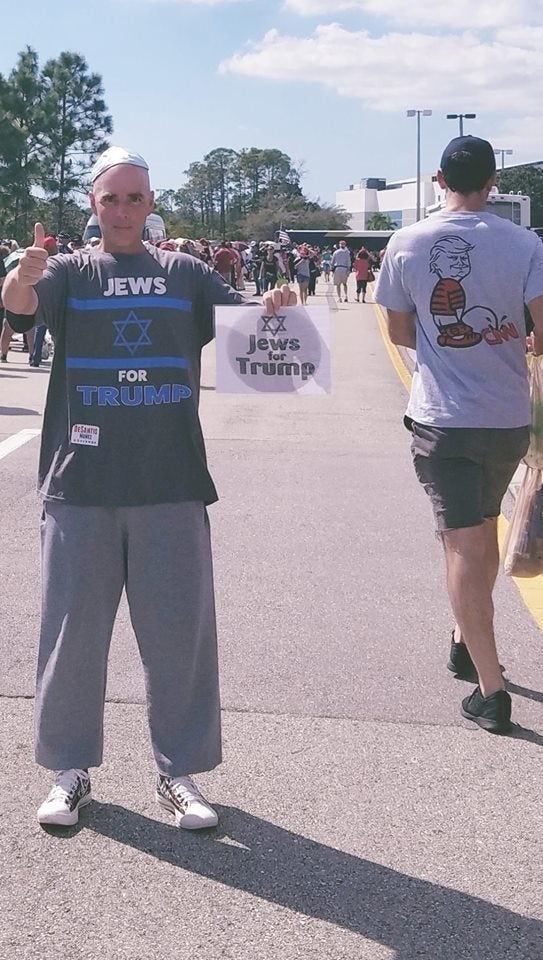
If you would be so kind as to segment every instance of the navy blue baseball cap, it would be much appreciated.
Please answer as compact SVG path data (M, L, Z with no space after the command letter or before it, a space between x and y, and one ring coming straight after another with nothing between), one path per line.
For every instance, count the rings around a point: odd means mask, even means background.
M442 153L440 168L446 178L447 173L459 168L468 169L479 176L484 180L490 178L496 171L496 159L492 145L488 141L471 135L453 138Z

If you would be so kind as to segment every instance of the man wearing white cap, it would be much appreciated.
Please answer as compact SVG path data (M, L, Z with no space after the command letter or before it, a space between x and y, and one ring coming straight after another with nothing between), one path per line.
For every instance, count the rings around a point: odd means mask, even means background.
M56 773L53 789L37 813L41 824L71 825L78 821L79 809L91 801L89 768L101 765L104 701L109 643L121 593L125 590L144 668L151 739L158 770L156 800L175 816L177 825L191 830L216 825L217 816L189 775L212 769L221 762L220 712L211 552L206 506L218 498L208 470L198 411L201 347L213 337L213 305L242 303L242 298L216 273L196 258L143 245L141 237L146 217L154 208L147 163L140 155L112 146L99 157L92 171L91 206L99 221L103 239L98 247L47 260L42 225L36 224L34 245L26 250L4 287L4 301L12 328L21 333L44 321L54 337L56 347L44 420L38 484L44 503L42 526L43 599L36 699L36 760ZM288 292L274 291L266 310L288 301Z

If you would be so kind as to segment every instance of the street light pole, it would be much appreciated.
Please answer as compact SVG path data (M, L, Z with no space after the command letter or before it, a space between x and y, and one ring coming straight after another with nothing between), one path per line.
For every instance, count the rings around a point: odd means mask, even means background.
M503 171L505 167L505 155L512 155L514 150L510 149L495 148L494 151L495 155L500 156L501 154L501 171Z
M421 218L421 131L420 120L421 116L432 116L432 110L407 110L405 114L409 117L416 117L417 125L417 163L416 186L416 217L417 223Z
M464 128L463 123L464 119L475 119L477 114L473 113L458 114L447 114L447 119L459 119L459 136L464 136Z

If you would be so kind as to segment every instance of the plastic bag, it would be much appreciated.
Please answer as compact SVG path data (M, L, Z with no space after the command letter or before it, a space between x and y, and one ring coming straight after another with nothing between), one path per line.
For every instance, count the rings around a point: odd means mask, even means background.
M528 355L531 405L530 445L524 460L527 466L536 470L543 470L543 357Z
M521 484L511 518L504 546L504 559L503 564L506 575L525 578L534 577L543 572L543 503L542 474L541 470L528 468Z

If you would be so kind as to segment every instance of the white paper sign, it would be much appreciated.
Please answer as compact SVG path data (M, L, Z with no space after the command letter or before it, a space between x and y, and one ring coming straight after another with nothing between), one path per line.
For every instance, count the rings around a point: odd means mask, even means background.
M231 393L297 393L305 395L325 394L331 392L330 348L330 323L328 306L308 307L299 306L282 308L277 315L269 316L259 306L217 306L215 311L216 357L216 391Z

